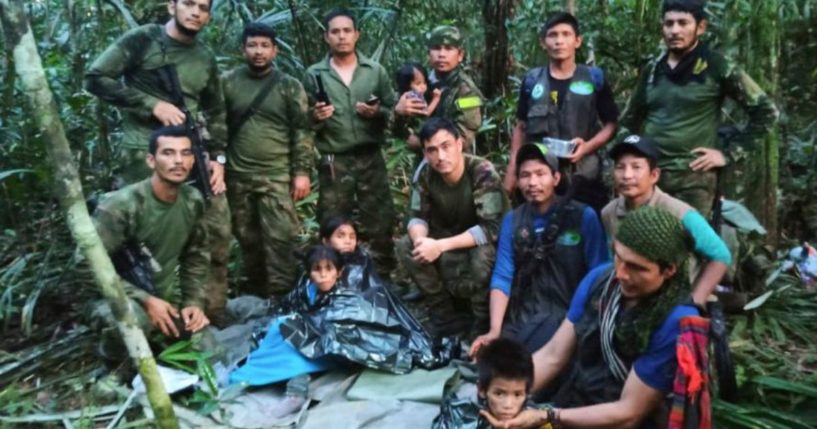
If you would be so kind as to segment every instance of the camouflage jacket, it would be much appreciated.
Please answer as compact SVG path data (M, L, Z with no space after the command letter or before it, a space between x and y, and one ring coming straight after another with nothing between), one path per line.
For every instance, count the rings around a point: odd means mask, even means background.
M672 70L668 67L665 54L648 64L642 71L635 89L622 116L618 135L641 134L654 138L660 153L659 166L666 170L687 171L689 163L697 157L690 151L697 147L725 149L719 146L717 130L721 122L721 109L725 98L729 97L746 110L749 117L747 127L739 143L746 148L751 148L754 140L770 131L777 118L777 110L769 98L753 80L730 60L716 52L710 51L703 45L688 55L688 77L671 79Z
M410 223L422 222L428 225L430 238L444 238L460 234L467 231L473 235L478 244L496 243L502 217L509 207L508 199L502 187L502 181L491 162L475 156L464 155L465 171L459 182L452 185L445 183L442 177L426 163L415 182L410 204Z
M124 146L129 148L144 149L153 130L161 125L152 114L153 108L159 100L168 101L172 99L155 70L163 65L172 64L176 66L182 92L185 96L185 104L193 114L203 113L207 120L207 128L211 137L208 147L212 156L223 153L226 142L226 131L224 101L219 83L217 65L213 52L197 40L188 44L179 42L168 36L163 26L155 24L148 24L128 31L107 48L92 64L85 77L85 88L101 99L121 108L123 115Z
M432 114L433 117L444 117L455 123L465 142L464 150L473 152L476 134L482 123L482 116L483 96L471 78L462 70L458 68L440 79L433 70L429 78L432 88L439 88L443 91L439 104Z
M105 195L94 213L94 224L107 251L113 253L131 240L145 245L161 269L152 275L159 297L175 305L204 307L205 290L210 262L206 231L201 222L204 210L204 200L200 193L191 186L183 185L175 203L164 203L154 196L150 178ZM128 296L140 302L149 297L148 293L130 284L124 284Z

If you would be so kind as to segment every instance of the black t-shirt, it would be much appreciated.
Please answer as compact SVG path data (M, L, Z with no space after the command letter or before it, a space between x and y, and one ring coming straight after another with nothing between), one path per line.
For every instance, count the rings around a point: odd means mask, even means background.
M619 115L619 111L607 79L603 79L603 83L601 88L598 92L596 102L597 113L600 121L604 124L617 121ZM532 89L538 80L538 75L528 73L520 89L516 118L523 121L527 120L528 105ZM548 72L550 91L549 97L561 108L564 95L568 90L570 79L556 79Z

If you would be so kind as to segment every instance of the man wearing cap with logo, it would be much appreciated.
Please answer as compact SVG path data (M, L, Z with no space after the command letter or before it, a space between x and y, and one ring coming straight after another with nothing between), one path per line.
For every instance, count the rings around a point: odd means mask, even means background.
M738 144L746 148L752 148L754 139L768 133L777 119L777 111L772 102L756 83L730 60L711 50L699 39L705 32L707 25L703 0L664 0L662 34L668 51L645 66L621 119L620 136L635 134L650 136L654 141L660 154L659 165L662 170L660 185L664 191L688 203L705 217L709 217L715 197L717 178L716 169L725 165L730 154L718 141L717 130L721 122L721 111L725 97L731 98L746 111L748 118L746 129L738 138Z
M609 199L608 191L601 180L601 157L599 151L614 135L617 124L618 110L609 85L601 68L576 64L576 52L582 42L578 21L570 13L560 12L548 18L541 31L540 44L547 52L548 62L545 66L532 69L526 75L520 90L517 112L517 122L512 134L510 162L505 174L504 187L509 193L513 190L516 179L516 153L523 143L540 143L546 137L573 142L576 146L572 154L567 154L562 166L563 177L575 169L572 179L574 199L590 205L598 212Z
M496 262L491 280L490 303L490 331L476 339L472 345L471 356L475 355L479 348L502 335L511 337L525 344L532 352L545 344L562 321L578 284L590 270L610 260L606 237L594 210L587 205L557 196L555 190L561 178L558 168L558 159L548 152L548 148L540 143L528 143L517 152L516 167L517 183L526 202L504 216L500 230Z
M672 390L678 364L676 347L687 317L699 316L699 311L689 303L690 284L686 273L686 260L691 249L690 241L681 224L672 214L656 207L641 207L623 220L614 244L614 263L600 266L588 273L577 289L565 319L551 340L533 355L535 373L532 391L539 391L564 374L557 392L552 398L553 407L525 410L513 419L501 422L486 411L481 412L495 428L518 429L535 427L572 428L618 428L663 427L667 422L650 421L650 417L661 405Z
M697 266L692 271L693 297L696 303L703 304L726 272L731 262L731 255L726 245L700 213L688 204L665 193L657 186L662 172L657 166L659 162L659 152L654 142L649 138L631 135L613 147L609 154L614 163L614 174L615 184L619 197L610 202L602 211L602 221L612 242L615 238L620 223L629 213L643 206L659 207L666 210L678 219L695 242L694 252L703 266Z
M466 332L471 339L488 328L488 285L496 255L495 247L500 221L509 204L501 185L501 179L490 161L462 153L463 142L458 130L451 120L431 117L422 127L419 134L427 166L421 170L415 183L411 199L406 235L397 242L397 254L403 266L419 289L424 293L433 331L438 335L454 335ZM455 310L455 301L463 301L470 305L470 315L459 315Z
M454 122L463 139L465 152L475 152L475 136L482 123L482 114L483 96L472 79L461 67L465 54L462 35L458 28L451 26L437 26L431 33L428 40L429 63L433 69L429 76L430 90L442 89L441 100L431 116L449 119ZM407 93L402 96L395 108L397 114L403 116L423 115L426 108L424 101L412 97Z

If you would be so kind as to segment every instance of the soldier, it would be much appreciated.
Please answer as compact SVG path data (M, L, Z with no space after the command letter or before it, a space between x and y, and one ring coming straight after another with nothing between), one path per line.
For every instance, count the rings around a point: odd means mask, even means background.
M397 244L397 254L413 281L425 293L433 329L437 335L457 334L468 328L467 323L454 312L453 297L470 303L471 310L470 337L484 331L488 325L488 291L489 281L496 254L495 246L501 217L508 207L508 202L501 185L501 179L491 163L484 159L462 153L463 140L453 122L443 118L431 118L422 126L419 135L427 163L421 170L412 193L407 233Z
M471 78L461 67L465 54L462 35L455 26L438 26L432 31L428 40L429 62L433 70L428 78L432 89L442 89L442 94L439 103L432 113L432 117L446 118L455 123L459 133L462 137L466 152L474 152L476 134L482 123L483 96ZM395 109L396 114L403 116L425 115L427 106L423 100L411 97L410 92L402 95Z
M657 186L662 171L657 167L659 156L656 146L649 138L632 135L612 147L609 154L614 163L614 180L619 196L602 209L602 221L612 242L615 238L620 222L631 212L643 206L657 207L668 211L676 217L695 242L695 253L702 265L695 264L692 271L693 299L698 304L705 305L708 298L727 271L732 261L730 252L724 242L701 215L688 204L665 193Z
M666 0L663 5L662 35L668 51L644 67L621 119L620 136L637 134L654 139L660 153L659 166L662 172L659 187L668 193L688 203L705 217L709 217L715 196L717 176L716 169L725 165L731 155L728 149L719 146L717 131L721 121L721 110L725 96L731 98L746 110L749 117L747 127L740 139L743 146L749 148L754 139L769 132L776 120L777 112L772 102L755 82L732 62L719 53L710 50L700 39L707 27L703 0Z
M510 162L505 175L505 189L509 192L514 189L516 169L514 162L517 152L523 143L540 143L546 137L572 141L577 145L575 151L561 164L562 177L572 179L573 198L591 206L598 212L609 199L608 192L602 181L602 160L599 150L613 137L617 124L618 110L609 84L600 68L576 64L576 51L583 43L577 19L569 13L559 12L550 17L541 29L540 44L547 52L548 62L545 66L532 69L527 73L520 88L516 125L512 133Z
M606 236L595 211L587 205L556 195L555 190L561 178L558 168L558 159L541 143L524 144L517 153L516 165L519 187L525 202L504 216L500 229L496 263L492 274L490 297L491 323L490 330L473 341L470 354L475 357L480 347L502 336L520 341L533 351L544 345L562 321L579 282L590 270L609 261Z
M155 271L151 273L153 293L129 283L124 283L126 293L137 305L133 306L141 327L150 339L157 330L166 337L175 338L186 333L195 333L208 325L209 321L203 312L209 261L205 228L203 224L204 200L199 192L184 183L194 163L191 147L191 141L183 127L163 127L154 131L149 140L146 162L153 174L148 178L107 194L96 209L93 221L106 250L113 254L127 246L144 247L149 253ZM102 354L109 358L117 358L122 351L121 341L115 338L115 325L108 303L97 306L95 313L96 318L107 320L100 347Z
M215 295L226 292L228 254L230 237L230 224L228 204L224 195L223 166L227 161L224 153L226 134L224 103L214 54L195 37L210 19L210 0L170 0L167 5L171 18L165 25L149 24L130 30L111 45L95 60L85 78L85 87L89 92L122 109L124 136L118 158L120 185L139 181L150 174L144 163L146 153L144 144L153 130L161 126L182 125L186 119L181 110L170 102L174 98L156 70L161 66L172 65L177 69L182 93L188 108L198 118L204 114L211 139L207 142L209 154L210 184L216 196L211 200L207 212L207 222L211 249L211 267L208 297L214 300L207 305L208 314L215 324L221 324L221 307L224 297Z
M306 93L299 81L274 67L272 62L278 53L278 44L274 30L268 25L252 23L245 27L242 37L242 51L247 63L222 75L222 83L227 109L229 136L226 180L230 190L228 198L233 221L233 231L241 246L250 293L263 297L283 294L291 289L295 281L295 263L293 252L300 224L293 204L310 193L310 176L313 166L313 147L307 112L308 107Z
M355 208L359 211L359 227L362 237L369 241L371 253L377 270L384 278L388 278L395 265L392 239L394 211L385 163L381 150L385 140L385 130L391 119L391 114L396 98L388 75L383 67L356 51L355 46L360 36L355 18L349 10L335 9L324 18L324 39L331 51L324 59L308 68L304 84L309 98L310 112L315 133L315 144L320 154L318 173L320 191L318 205L319 216L322 220L334 214L350 216ZM319 81L324 92L319 91Z

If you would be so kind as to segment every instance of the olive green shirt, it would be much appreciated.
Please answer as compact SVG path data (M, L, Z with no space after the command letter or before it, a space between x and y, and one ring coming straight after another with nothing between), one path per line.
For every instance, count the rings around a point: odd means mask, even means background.
M746 110L748 117L747 127L742 137L741 145L752 149L754 140L770 131L777 117L776 108L770 99L752 79L732 62L718 53L709 51L706 57L700 58L692 73L700 76L700 80L693 80L683 85L678 85L666 77L666 54L648 64L642 71L635 89L621 118L619 136L639 134L651 137L656 142L660 155L658 166L667 171L689 171L689 165L697 156L690 151L698 147L725 149L720 147L717 132L721 122L721 111L725 96L729 97Z
M182 307L194 306L204 309L205 295L210 262L206 231L201 222L204 209L204 200L200 193L191 186L183 185L175 202L169 203L158 200L154 195L149 178L105 195L94 213L94 224L106 250L112 253L131 241L144 244L161 269L153 274L154 285L161 299ZM150 296L147 292L125 282L126 294L140 303Z
M312 121L315 133L315 145L321 153L343 153L363 146L384 144L386 130L391 123L396 97L388 74L381 65L357 53L358 65L354 72L350 85L346 86L339 75L330 65L329 56L308 68L304 84L309 100L311 118L317 90L316 75L320 75L326 92L335 110L331 117L323 121ZM373 118L365 118L357 113L355 108L356 102L366 102L373 95L380 98L379 113Z
M273 81L271 90L252 115L237 129L230 128L226 169L232 174L263 175L277 181L288 181L295 176L310 176L314 160L312 133L309 127L307 97L302 85L298 80L276 69L262 76L255 75L245 64L222 75L222 86L226 104L228 121L231 126L247 111L255 98L269 81Z
M207 120L207 126L211 139L207 142L210 153L214 156L222 153L226 144L226 131L224 102L218 78L217 66L213 52L197 40L188 44L177 41L168 36L163 26L155 24L148 24L128 31L107 48L92 64L85 77L85 89L102 99L122 109L124 138L123 146L128 148L145 149L152 131L162 125L152 114L153 107L161 100L169 102L172 98L155 70L159 67L168 64L175 64L187 108L196 116L203 113Z
M414 186L410 204L409 227L418 223L425 224L428 228L430 237L438 239L450 237L467 231L473 236L478 245L496 243L502 218L509 207L508 199L502 187L502 181L491 162L485 159L464 154L465 169L463 175L456 184L447 184L441 175L435 171L427 164L422 169Z

